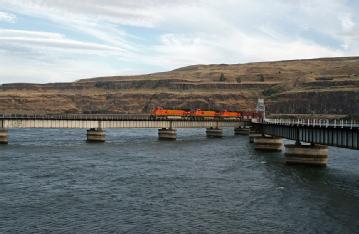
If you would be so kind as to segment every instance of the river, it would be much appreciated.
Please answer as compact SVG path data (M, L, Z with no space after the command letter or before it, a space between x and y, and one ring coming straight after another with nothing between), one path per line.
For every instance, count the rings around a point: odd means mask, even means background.
M29 129L9 130L9 145L0 145L0 233L7 233L96 233L100 232L125 233L340 233L359 233L359 152L345 149L329 148L329 162L327 168L317 168L298 166L288 166L283 163L283 153L270 153L256 152L246 136L233 136L233 130L227 129L223 139L206 139L204 129L177 130L177 141L158 141L157 136L157 129L126 129L106 130L106 144L89 144L85 142L85 130L75 130L53 129L49 130Z

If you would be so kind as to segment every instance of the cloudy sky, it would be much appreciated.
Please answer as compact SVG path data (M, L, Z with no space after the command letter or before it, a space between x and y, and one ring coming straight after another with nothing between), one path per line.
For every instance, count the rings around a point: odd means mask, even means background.
M136 74L170 70L179 67L194 64L229 63L242 63L258 61L341 56L359 56L359 1L355 0L173 0L91 0L74 1L54 0L0 0L0 83L19 82L60 82L98 76Z

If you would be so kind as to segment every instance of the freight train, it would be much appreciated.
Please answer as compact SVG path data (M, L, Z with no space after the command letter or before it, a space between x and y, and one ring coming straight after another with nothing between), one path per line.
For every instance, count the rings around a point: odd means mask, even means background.
M155 120L169 120L173 119L173 120L177 119L196 120L202 120L225 119L253 119L260 118L260 114L256 112L231 111L226 111L228 110L223 111L203 110L200 109L192 110L166 109L159 108L155 108L151 113L150 119Z

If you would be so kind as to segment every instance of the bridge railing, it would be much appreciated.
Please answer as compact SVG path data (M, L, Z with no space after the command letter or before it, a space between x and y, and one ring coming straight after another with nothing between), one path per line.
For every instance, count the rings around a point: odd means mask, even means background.
M46 120L53 120L51 119L58 120L145 120L149 119L150 115L142 114L65 114L57 115L59 114L49 115L50 114L45 115L33 114L34 115L28 114L12 114L8 115L4 114L0 114L0 119L25 119Z
M305 142L315 144L325 145L359 150L359 125L358 121L352 120L327 120L313 119L309 120L297 119L266 119L260 123L252 123L253 128L260 133L273 136L284 138L298 142Z
M192 119L191 117L184 117L186 118L178 117L162 117L152 118L152 116L148 114L60 114L62 115L54 114L53 115L49 114L42 115L36 114L31 115L21 114L0 114L0 120L71 120L94 121L153 121L163 121L167 120L172 121L212 121L229 122L250 121L250 119L238 118L203 118L205 119L200 118L196 118Z
M323 127L329 127L340 128L338 127L345 128L343 127L350 128L359 128L359 121L357 120L342 120L314 119L267 119L267 118L262 122L265 123L280 125L291 125L302 126Z

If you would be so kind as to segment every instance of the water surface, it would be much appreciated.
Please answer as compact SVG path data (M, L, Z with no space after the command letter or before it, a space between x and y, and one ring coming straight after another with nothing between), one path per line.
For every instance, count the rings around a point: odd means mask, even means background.
M253 147L244 136L235 137L230 129L226 130L224 139L206 139L204 129L178 130L178 140L173 142L157 141L157 129L128 129L106 130L107 140L105 144L88 144L84 142L86 130L9 130L9 145L0 147L0 232L46 233L50 231L57 233L92 233L105 232L128 233L242 233L246 232L285 233L359 233L359 151L329 148L329 162L327 168L294 167L283 164L283 153L263 153L254 151Z

